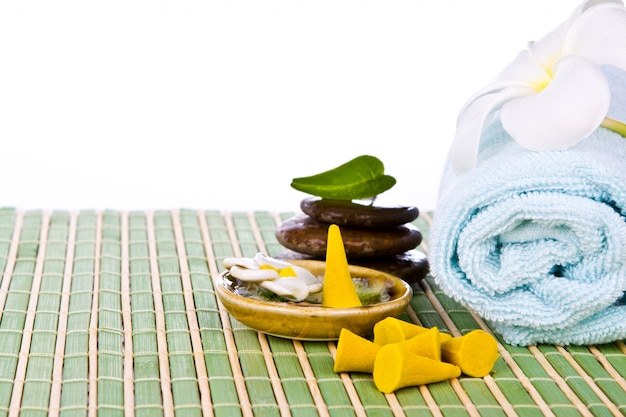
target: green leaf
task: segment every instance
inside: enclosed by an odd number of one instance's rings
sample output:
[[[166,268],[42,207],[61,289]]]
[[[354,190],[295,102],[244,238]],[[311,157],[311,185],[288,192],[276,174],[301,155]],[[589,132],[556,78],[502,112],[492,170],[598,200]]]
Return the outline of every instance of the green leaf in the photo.
[[[324,198],[342,200],[362,199],[372,198],[389,189],[395,185],[396,181],[394,177],[384,174],[384,165],[378,158],[367,155],[362,155],[335,168],[312,176],[296,178],[293,179],[291,185],[293,189]]]

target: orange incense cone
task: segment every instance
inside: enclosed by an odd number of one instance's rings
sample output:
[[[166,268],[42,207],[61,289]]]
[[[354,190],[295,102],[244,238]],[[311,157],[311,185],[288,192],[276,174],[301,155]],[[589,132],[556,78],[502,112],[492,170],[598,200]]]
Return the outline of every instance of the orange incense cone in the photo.
[[[351,277],[343,243],[339,227],[333,224],[329,227],[328,232],[326,258],[326,267],[322,293],[322,307],[346,308],[357,307],[362,305]]]
[[[334,365],[334,372],[357,372],[372,373],[375,359],[380,347],[369,340],[362,337],[345,328],[341,330],[337,345],[336,355]]]
[[[458,366],[464,374],[473,377],[484,377],[491,371],[498,357],[498,347],[495,338],[485,331],[478,329],[459,337],[455,337],[443,342],[441,347],[442,355],[442,360]]]
[[[430,329],[419,326],[394,317],[388,317],[376,323],[373,329],[374,339],[374,343],[375,343],[381,346],[391,343],[397,343],[411,338],[417,335],[427,332]]]
[[[433,327],[425,332],[399,343],[398,345],[411,353],[439,361],[441,361],[441,338],[440,333],[436,327]]]
[[[461,370],[456,366],[449,363],[438,361],[413,354],[402,348],[397,344],[388,344],[381,347],[374,364],[373,377],[376,386],[382,393],[391,393],[398,389],[409,386],[414,386],[437,382],[460,376]]]

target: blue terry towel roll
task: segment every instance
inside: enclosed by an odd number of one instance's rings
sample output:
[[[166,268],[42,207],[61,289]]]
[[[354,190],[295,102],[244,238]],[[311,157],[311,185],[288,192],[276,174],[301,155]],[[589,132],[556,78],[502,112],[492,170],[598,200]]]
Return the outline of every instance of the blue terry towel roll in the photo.
[[[626,339],[626,140],[624,136],[626,115],[626,13],[621,2],[609,0],[584,2],[569,21],[544,42],[529,46],[530,52],[520,56],[493,87],[480,92],[461,113],[457,137],[441,180],[440,192],[429,239],[431,273],[443,291],[487,320],[506,342],[517,345],[528,345],[540,343],[587,345]],[[532,66],[562,40],[561,61],[577,71],[548,71],[543,84],[523,84],[522,70],[534,76],[542,71]],[[558,135],[592,112],[597,112],[600,117],[584,136],[551,140],[553,135]],[[610,45],[613,49],[600,60],[584,42],[597,34],[597,49]],[[503,104],[518,99],[525,100],[533,94],[537,96],[517,107]],[[576,76],[587,70],[594,75],[575,80]],[[546,60],[545,69],[554,61]],[[543,131],[535,126],[547,126]]]
[[[429,240],[431,270],[442,290],[490,321],[508,343],[526,345],[544,342],[558,344],[595,344],[626,338],[626,180],[626,139],[602,127],[573,148],[563,151],[534,152],[522,148],[510,139],[498,122],[488,129],[479,164],[474,170],[460,177],[449,171],[445,174]]]

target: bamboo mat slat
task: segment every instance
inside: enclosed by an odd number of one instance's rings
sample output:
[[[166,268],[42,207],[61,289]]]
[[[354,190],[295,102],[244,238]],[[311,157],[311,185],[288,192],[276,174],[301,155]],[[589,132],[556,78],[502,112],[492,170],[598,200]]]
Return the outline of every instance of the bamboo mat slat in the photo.
[[[509,346],[498,337],[500,356],[491,374],[484,378],[459,378],[425,386],[404,388],[390,395],[377,391],[370,374],[337,374],[332,370],[336,343],[295,341],[257,333],[231,318],[216,297],[211,280],[223,271],[222,260],[233,255],[251,257],[261,251],[275,257],[285,249],[275,240],[275,226],[295,213],[168,210],[149,212],[94,211],[66,212],[0,208],[0,416],[212,416],[390,417],[613,416],[626,416],[626,344],[622,341],[599,346],[569,347],[546,345],[523,347]],[[430,276],[414,287],[414,297],[402,319],[458,336],[478,328],[491,332],[490,325],[441,292]],[[428,233],[433,213],[422,213],[414,223],[425,237],[418,249],[428,254]]]

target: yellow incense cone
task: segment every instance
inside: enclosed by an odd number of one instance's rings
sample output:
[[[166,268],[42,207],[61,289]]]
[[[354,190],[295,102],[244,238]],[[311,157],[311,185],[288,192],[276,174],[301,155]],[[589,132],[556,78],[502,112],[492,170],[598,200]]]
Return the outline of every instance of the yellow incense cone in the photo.
[[[375,359],[380,347],[369,340],[362,337],[345,328],[341,330],[337,344],[336,355],[334,365],[334,372],[357,372],[372,373]]]
[[[381,346],[391,343],[397,343],[411,338],[417,335],[424,333],[430,329],[416,325],[394,317],[388,317],[376,323],[373,329],[374,339],[374,343],[375,343]]]
[[[440,330],[440,340],[442,344],[446,341],[452,339],[452,335],[448,334],[450,333],[442,332]]]
[[[326,256],[326,267],[322,295],[322,306],[338,308],[346,308],[357,307],[362,305],[351,277],[343,243],[339,227],[333,224],[329,227],[328,232]]]
[[[442,353],[442,360],[458,366],[464,374],[473,377],[484,377],[491,371],[498,357],[498,347],[495,338],[485,331],[478,329],[459,337],[455,337],[442,343],[441,349]]]
[[[416,355],[436,360],[441,362],[441,334],[435,326],[425,332],[399,343],[400,347]]]
[[[376,386],[382,393],[391,393],[398,389],[409,386],[414,386],[437,382],[460,376],[461,370],[456,366],[449,363],[438,361],[428,358],[419,356],[409,352],[402,348],[397,344],[388,344],[381,347],[374,364],[373,377]]]

